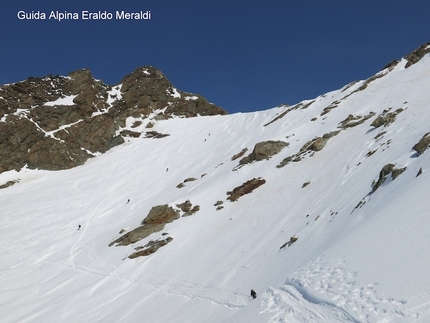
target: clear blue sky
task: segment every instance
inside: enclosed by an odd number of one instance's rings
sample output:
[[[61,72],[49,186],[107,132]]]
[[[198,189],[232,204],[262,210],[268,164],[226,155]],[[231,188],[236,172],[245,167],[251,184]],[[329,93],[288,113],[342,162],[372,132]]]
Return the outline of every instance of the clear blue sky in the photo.
[[[43,1],[26,0],[8,1],[2,0],[0,15],[1,37],[0,72],[0,84],[16,82],[31,76],[41,77],[50,74],[66,75],[75,69],[89,68],[95,77],[114,85],[139,66],[151,65],[161,70],[178,89],[202,95],[231,113],[263,110],[284,103],[293,104],[339,88],[352,81],[370,77],[394,59],[398,59],[430,40],[430,0],[393,1],[277,0],[258,1],[228,0],[207,1],[201,0],[131,0],[117,1],[103,0]],[[151,19],[134,21],[116,20],[68,20],[58,21],[48,18],[50,11],[73,13],[107,11],[115,15],[115,11],[151,11]],[[40,11],[47,14],[46,20],[19,20],[16,14],[21,10],[28,13]]]

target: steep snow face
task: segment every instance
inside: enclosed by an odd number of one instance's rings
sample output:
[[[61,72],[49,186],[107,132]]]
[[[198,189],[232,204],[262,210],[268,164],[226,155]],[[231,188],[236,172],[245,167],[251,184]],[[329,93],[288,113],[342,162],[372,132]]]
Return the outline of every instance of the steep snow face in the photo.
[[[0,184],[17,181],[14,185],[0,190],[0,267],[2,319],[7,322],[138,322],[209,322],[422,322],[430,320],[430,259],[427,229],[430,224],[429,177],[430,151],[418,155],[412,148],[429,130],[430,62],[428,55],[405,70],[405,60],[366,81],[361,81],[294,106],[282,106],[262,112],[158,121],[152,130],[169,135],[158,139],[134,138],[77,168],[55,172],[28,170],[0,173]],[[168,204],[174,208],[188,200],[200,210],[165,225],[164,229],[128,246],[108,247],[111,242],[140,225],[153,206]],[[269,159],[242,165],[234,157],[246,148],[245,156],[251,153],[256,143],[269,140],[287,142],[288,146]],[[265,183],[234,202],[227,200],[227,193],[254,178],[264,179]],[[174,239],[149,256],[132,259],[126,258],[148,242],[167,237]],[[398,176],[393,179],[394,171],[381,176],[381,169],[391,163]],[[384,180],[376,191],[371,187],[383,176]],[[252,287],[258,293],[255,300],[249,296]],[[378,128],[374,122],[378,117],[383,118]]]

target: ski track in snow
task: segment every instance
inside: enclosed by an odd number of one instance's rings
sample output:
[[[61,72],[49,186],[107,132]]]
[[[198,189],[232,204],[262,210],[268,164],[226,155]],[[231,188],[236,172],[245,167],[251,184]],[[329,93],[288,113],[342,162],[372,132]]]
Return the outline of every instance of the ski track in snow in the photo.
[[[85,274],[125,281],[131,284],[141,285],[145,287],[149,287],[155,290],[170,296],[183,297],[189,299],[203,301],[232,310],[237,310],[246,306],[249,301],[249,296],[237,293],[231,293],[217,288],[205,286],[174,278],[142,273],[139,273],[139,277],[133,278],[133,272],[129,272],[122,274],[114,271],[108,272],[101,270],[79,265],[74,261],[73,250],[71,252],[71,265],[56,261],[40,258],[29,253],[24,250],[14,250],[7,248],[3,245],[3,249],[14,255],[21,253],[20,257],[24,256],[27,258],[35,259],[36,263],[44,263]],[[90,294],[96,293],[94,292],[103,285],[103,279],[91,290]],[[80,237],[72,249],[83,239]]]
[[[263,296],[262,302],[267,308],[261,313],[275,313],[270,322],[331,322],[376,323],[393,322],[407,322],[421,318],[419,313],[423,313],[423,308],[428,309],[430,302],[414,308],[406,308],[406,301],[388,297],[378,290],[378,283],[369,284],[363,287],[358,285],[355,279],[359,274],[355,272],[350,272],[342,259],[337,259],[330,262],[323,262],[321,256],[318,260],[312,261],[309,265],[298,270],[292,279],[287,279],[284,286],[277,288],[271,287]]]
[[[75,259],[75,250],[78,244],[82,241],[85,234],[85,233],[90,225],[92,217],[96,214],[100,206],[105,201],[100,201],[102,202],[99,202],[94,210],[86,221],[86,222],[82,228],[81,229],[82,233],[79,236],[79,238],[73,245],[70,252],[70,260],[72,264],[73,268],[76,268]]]
[[[176,296],[208,302],[214,305],[221,306],[229,309],[236,310],[245,306],[250,301],[248,296],[236,293],[229,293],[219,289],[201,285],[190,282],[172,278],[161,277],[147,274],[140,274],[141,277],[133,279],[128,276],[125,276],[114,271],[110,273],[92,269],[88,267],[75,267],[76,270],[89,274],[124,280],[132,284],[138,284],[150,287],[167,295]],[[162,283],[167,281],[170,283]]]

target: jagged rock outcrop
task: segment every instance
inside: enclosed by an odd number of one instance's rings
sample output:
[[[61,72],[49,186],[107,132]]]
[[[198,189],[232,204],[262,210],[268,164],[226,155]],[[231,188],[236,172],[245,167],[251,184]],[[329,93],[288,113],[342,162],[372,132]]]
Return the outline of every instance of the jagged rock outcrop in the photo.
[[[196,205],[193,207],[192,203],[188,200],[184,202],[176,205],[184,214],[181,216],[188,216],[192,215],[201,209],[199,205]]]
[[[430,145],[430,132],[428,133],[426,133],[418,143],[413,146],[413,150],[415,150],[420,156]]]
[[[241,149],[243,150],[237,154],[236,154],[233,156],[232,156],[231,160],[233,161],[243,156],[248,150],[248,148],[243,148],[245,149]]]
[[[229,200],[232,202],[236,201],[242,196],[250,193],[257,188],[266,183],[266,180],[261,178],[254,178],[250,180],[235,188],[231,191],[227,192],[228,198],[227,196],[227,200]]]
[[[283,159],[276,167],[281,168],[285,166],[291,162],[299,162],[307,155],[313,156],[314,153],[320,151],[324,148],[327,143],[329,139],[339,134],[342,130],[337,130],[326,133],[321,137],[315,137],[314,139],[310,140],[303,145],[300,149],[298,153],[294,154]]]
[[[174,116],[191,117],[202,115],[227,114],[224,110],[208,102],[203,97],[177,90],[160,71],[149,66],[138,69],[126,76],[119,84],[112,86],[94,78],[89,69],[83,69],[72,72],[67,76],[49,75],[42,78],[31,77],[24,81],[0,86],[0,161],[0,173],[9,170],[18,170],[26,165],[30,168],[53,170],[65,169],[81,165],[96,153],[103,153],[111,148],[124,142],[124,137],[140,137],[141,132],[135,129],[146,118],[153,117],[152,126],[156,120],[168,119]],[[133,131],[126,129],[126,120],[133,117]],[[147,137],[160,138],[167,135],[147,132]]]
[[[252,152],[247,156],[243,158],[239,161],[239,164],[242,165],[250,163],[254,161],[260,161],[266,159],[268,159],[274,155],[278,154],[282,149],[289,145],[288,143],[283,141],[275,141],[269,140],[271,141],[266,141],[257,143],[254,148]]]
[[[401,108],[399,108],[394,112],[390,112],[388,113],[389,110],[386,110],[374,120],[370,125],[376,128],[383,126],[386,126],[390,124],[395,121],[397,115],[403,111],[405,110]]]
[[[198,115],[206,115],[227,114],[224,110],[214,105],[209,103],[201,96],[180,91],[172,85],[162,72],[150,66],[137,69],[123,78],[121,82],[122,86],[121,90],[122,94],[122,100],[126,106],[133,107],[131,113],[135,115],[147,115],[158,109],[162,109],[166,108],[164,112],[157,114],[163,119],[169,118],[173,115],[189,117],[194,117]]]
[[[340,122],[338,128],[344,129],[344,130],[348,128],[352,128],[359,125],[363,123],[374,115],[376,113],[370,112],[369,114],[364,116],[358,115],[354,115],[350,114],[347,118]]]
[[[404,56],[404,58],[408,61],[405,66],[405,68],[407,68],[412,65],[416,63],[426,54],[430,52],[430,42],[427,42],[411,53]]]
[[[169,136],[169,134],[165,134],[159,133],[156,131],[147,131],[145,134],[145,138],[159,139],[162,138]]]
[[[154,241],[152,240],[145,245],[146,246],[138,247],[135,249],[139,251],[137,251],[128,256],[129,259],[133,259],[142,256],[148,256],[154,253],[160,248],[166,245],[174,239],[170,237],[165,238],[167,239],[158,239]]]
[[[147,237],[153,233],[158,232],[164,229],[166,223],[169,223],[179,218],[179,213],[171,207],[166,204],[153,207],[143,221],[142,221],[140,226],[129,232],[120,237],[109,244],[109,246],[115,245],[120,246],[125,246],[139,241]]]
[[[169,223],[179,218],[180,217],[178,212],[173,209],[173,208],[166,204],[165,205],[161,205],[153,207],[148,214],[146,218],[142,221],[141,225],[150,224],[164,224]]]
[[[335,136],[340,133],[340,130],[336,130],[338,131],[334,131],[327,133],[326,133],[321,137],[317,137],[309,141],[304,145],[302,147],[299,152],[313,151],[315,152],[320,151],[324,148],[329,139]]]
[[[391,176],[392,180],[396,179],[398,176],[406,170],[406,167],[402,168],[395,168],[395,165],[390,163],[391,164],[387,164],[381,169],[378,180],[373,184],[371,193],[374,193],[386,180],[389,174],[391,174]]]

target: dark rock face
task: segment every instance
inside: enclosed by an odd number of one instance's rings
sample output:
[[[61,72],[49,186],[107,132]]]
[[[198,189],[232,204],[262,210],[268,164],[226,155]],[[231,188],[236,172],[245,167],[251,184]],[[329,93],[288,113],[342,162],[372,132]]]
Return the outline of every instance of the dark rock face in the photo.
[[[257,188],[262,185],[266,183],[266,180],[261,178],[254,178],[250,180],[235,188],[231,191],[227,192],[228,198],[226,199],[232,202],[236,201],[242,196],[250,193]]]
[[[29,168],[53,170],[65,169],[81,165],[96,152],[104,153],[111,148],[124,142],[124,137],[139,137],[141,132],[124,129],[128,117],[135,118],[133,126],[136,127],[152,113],[154,120],[163,120],[176,116],[191,117],[202,115],[227,114],[224,110],[208,102],[200,96],[187,93],[175,89],[165,76],[155,68],[148,66],[137,69],[122,80],[120,84],[113,86],[108,85],[94,78],[88,69],[83,69],[70,73],[67,77],[49,75],[42,78],[29,77],[26,81],[0,86],[0,157],[0,173],[9,170],[18,170],[27,164]]]
[[[133,107],[133,112],[140,114],[148,114],[158,109],[166,108],[163,114],[166,119],[174,115],[189,117],[193,117],[199,115],[206,115],[227,114],[224,110],[214,105],[207,102],[203,97],[180,91],[174,88],[165,76],[158,70],[149,66],[137,69],[128,75],[121,81],[122,85],[121,92],[123,92],[122,99],[127,106]]]

